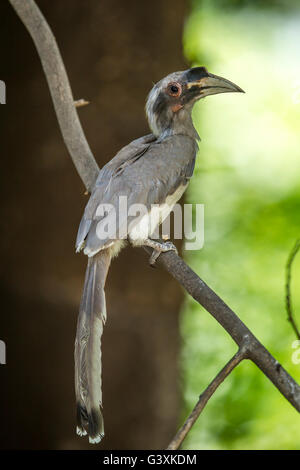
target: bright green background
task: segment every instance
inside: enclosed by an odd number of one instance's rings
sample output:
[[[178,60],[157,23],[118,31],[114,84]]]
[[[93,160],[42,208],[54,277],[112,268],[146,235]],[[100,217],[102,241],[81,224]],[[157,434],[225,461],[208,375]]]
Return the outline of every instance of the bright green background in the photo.
[[[227,94],[208,97],[195,106],[194,115],[196,126],[202,139],[195,172],[187,196],[189,202],[205,204],[205,246],[198,252],[185,252],[185,258],[201,277],[223,298],[270,351],[300,383],[300,365],[292,364],[292,343],[296,338],[286,318],[284,299],[284,280],[286,259],[300,232],[300,9],[296,10],[297,2],[198,1],[192,2],[192,11],[185,25],[184,40],[185,55],[192,65],[207,65],[208,70],[235,82],[245,90],[246,94]],[[232,374],[213,396],[185,443],[185,449],[300,449],[300,416],[253,364],[244,361]],[[208,313],[188,297],[180,319],[184,344],[182,362],[184,405],[183,419],[195,404],[200,393],[236,351],[233,341]],[[300,253],[293,266],[293,303],[300,325]]]

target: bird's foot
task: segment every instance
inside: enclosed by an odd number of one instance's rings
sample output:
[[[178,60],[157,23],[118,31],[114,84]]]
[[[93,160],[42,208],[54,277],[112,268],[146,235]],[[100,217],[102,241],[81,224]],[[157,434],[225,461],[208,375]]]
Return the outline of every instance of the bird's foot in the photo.
[[[154,267],[155,264],[157,259],[162,252],[173,251],[177,254],[178,254],[177,248],[175,246],[172,242],[168,241],[164,242],[160,242],[149,239],[147,239],[143,244],[149,247],[154,249],[149,260],[149,262],[150,266]]]

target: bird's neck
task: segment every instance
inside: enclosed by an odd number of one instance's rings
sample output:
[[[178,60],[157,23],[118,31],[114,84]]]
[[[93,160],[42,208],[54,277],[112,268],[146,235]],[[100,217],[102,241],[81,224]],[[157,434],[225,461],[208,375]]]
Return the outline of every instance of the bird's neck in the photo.
[[[160,140],[173,135],[185,135],[190,137],[196,140],[201,140],[193,124],[191,114],[189,110],[182,109],[175,113],[169,111],[158,115],[154,113],[149,120],[149,124],[152,131]]]

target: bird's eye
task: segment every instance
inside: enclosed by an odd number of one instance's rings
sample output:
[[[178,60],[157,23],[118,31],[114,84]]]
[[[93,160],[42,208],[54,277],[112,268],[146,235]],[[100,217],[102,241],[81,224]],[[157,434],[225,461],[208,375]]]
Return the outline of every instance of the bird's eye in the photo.
[[[181,95],[182,89],[180,84],[175,82],[176,83],[170,83],[168,86],[168,94],[172,96],[177,97]]]

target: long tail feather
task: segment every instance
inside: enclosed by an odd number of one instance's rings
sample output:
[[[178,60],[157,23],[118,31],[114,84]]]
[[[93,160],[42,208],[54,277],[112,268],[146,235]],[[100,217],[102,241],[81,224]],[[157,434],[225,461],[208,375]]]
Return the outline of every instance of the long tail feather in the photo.
[[[105,249],[89,259],[86,273],[84,286],[79,313],[75,346],[75,387],[77,406],[77,434],[82,436],[88,434],[90,443],[98,443],[104,435],[104,423],[101,409],[102,405],[101,354],[101,338],[106,318],[106,308],[104,287],[111,258],[111,254],[109,249]]]

